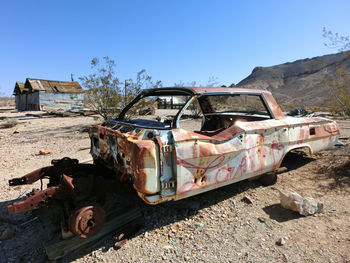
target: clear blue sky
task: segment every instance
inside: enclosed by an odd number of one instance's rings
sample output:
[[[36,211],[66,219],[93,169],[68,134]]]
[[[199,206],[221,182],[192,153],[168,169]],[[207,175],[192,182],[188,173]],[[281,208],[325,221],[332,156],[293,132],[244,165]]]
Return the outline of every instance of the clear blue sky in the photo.
[[[144,68],[154,79],[163,81],[165,87],[180,81],[206,83],[210,76],[216,76],[221,84],[229,85],[238,82],[250,74],[255,66],[269,66],[304,58],[317,56],[337,52],[323,46],[322,30],[324,26],[331,30],[346,36],[350,35],[350,1],[325,0],[311,1],[307,0],[275,1],[262,0],[250,1],[159,0],[99,1],[62,1],[0,0],[0,87],[6,95],[11,95],[16,81],[24,81],[26,77],[59,80],[69,80],[72,72],[76,78],[91,73],[90,62],[93,57],[108,56],[116,61],[118,74],[121,79],[134,77],[136,72]]]

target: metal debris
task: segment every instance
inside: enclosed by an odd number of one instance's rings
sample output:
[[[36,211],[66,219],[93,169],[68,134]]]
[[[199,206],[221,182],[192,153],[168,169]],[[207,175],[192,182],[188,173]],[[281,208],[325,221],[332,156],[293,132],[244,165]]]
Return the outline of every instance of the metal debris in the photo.
[[[39,152],[39,155],[48,155],[52,153],[52,151],[50,150],[41,149]]]

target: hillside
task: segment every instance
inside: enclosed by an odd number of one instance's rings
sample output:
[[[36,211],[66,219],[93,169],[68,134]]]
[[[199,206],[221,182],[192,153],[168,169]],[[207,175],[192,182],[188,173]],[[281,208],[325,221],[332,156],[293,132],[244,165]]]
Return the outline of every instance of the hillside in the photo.
[[[318,105],[316,106],[326,105],[329,100],[327,96],[331,90],[322,83],[322,79],[333,77],[336,75],[337,68],[342,67],[349,71],[350,71],[350,55],[343,52],[340,53],[327,55],[316,57],[309,59],[304,59],[269,67],[256,67],[249,76],[236,85],[240,87],[266,89],[272,92],[277,100],[280,104],[300,106],[307,105]]]

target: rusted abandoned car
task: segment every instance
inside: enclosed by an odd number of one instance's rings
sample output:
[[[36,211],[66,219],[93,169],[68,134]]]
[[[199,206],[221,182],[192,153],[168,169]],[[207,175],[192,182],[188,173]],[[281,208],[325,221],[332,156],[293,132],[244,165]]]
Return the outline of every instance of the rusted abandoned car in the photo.
[[[52,200],[58,200],[62,205],[67,227],[76,235],[83,238],[90,237],[101,230],[106,217],[101,196],[114,191],[125,182],[132,186],[143,200],[149,204],[156,204],[167,201],[181,199],[246,179],[262,176],[279,168],[284,157],[289,151],[300,148],[307,148],[311,154],[332,146],[337,142],[339,131],[336,122],[323,118],[300,118],[285,116],[269,91],[249,89],[202,87],[172,87],[144,90],[129,104],[121,112],[117,118],[108,120],[101,125],[93,125],[88,129],[91,140],[91,153],[95,164],[78,164],[78,160],[67,158],[52,161],[53,166],[45,167],[21,177],[10,180],[9,185],[29,184],[44,178],[49,178],[48,189],[32,191],[25,200],[16,202],[8,206],[8,214],[14,214],[49,205]],[[155,115],[146,108],[157,107]],[[153,115],[139,115],[151,112]]]
[[[311,154],[332,146],[336,143],[339,132],[336,122],[323,118],[305,118],[285,117],[270,92],[263,90],[240,89],[236,88],[182,87],[184,88],[165,88],[144,90],[121,112],[118,118],[110,120],[103,124],[91,126],[89,132],[91,139],[91,153],[95,162],[102,163],[111,169],[115,170],[118,175],[131,180],[139,196],[147,203],[154,204],[170,200],[177,200],[249,178],[256,177],[275,170],[279,167],[286,153],[297,148],[307,148]],[[134,107],[154,97],[168,98],[168,102],[174,100],[183,101],[183,106],[171,116],[159,117],[155,120],[149,118],[135,119],[131,118]],[[193,112],[202,118],[194,120],[190,118]]]

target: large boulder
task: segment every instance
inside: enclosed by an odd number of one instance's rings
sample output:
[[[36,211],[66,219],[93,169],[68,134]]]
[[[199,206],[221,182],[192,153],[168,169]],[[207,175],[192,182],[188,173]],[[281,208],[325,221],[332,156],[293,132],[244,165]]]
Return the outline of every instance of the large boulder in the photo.
[[[303,197],[297,193],[293,191],[283,192],[280,191],[280,203],[282,207],[298,212],[300,215],[304,215],[305,216],[310,215],[321,212],[323,209],[323,204],[319,202],[313,198],[309,197]]]

